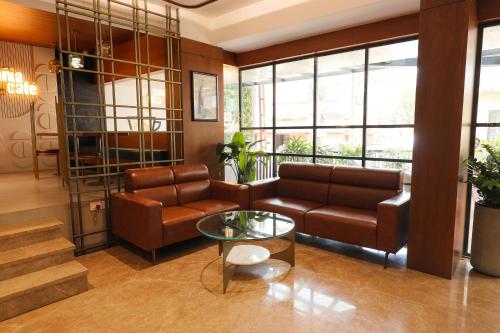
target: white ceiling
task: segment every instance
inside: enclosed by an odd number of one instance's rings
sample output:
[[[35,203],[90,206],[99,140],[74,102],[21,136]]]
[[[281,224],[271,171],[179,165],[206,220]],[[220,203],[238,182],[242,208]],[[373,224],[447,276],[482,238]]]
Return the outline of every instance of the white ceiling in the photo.
[[[199,14],[208,17],[216,17],[242,7],[245,7],[251,4],[256,3],[262,0],[218,0],[215,2],[198,9],[193,9]],[[189,0],[191,3],[201,3],[202,0]],[[188,0],[183,0],[182,3],[188,3]],[[283,2],[287,0],[277,0]],[[181,2],[178,0],[176,0],[176,2]]]
[[[419,12],[419,0],[220,0],[198,9],[180,9],[181,25],[181,36],[218,46],[233,52],[242,52],[296,39],[399,16]],[[45,10],[54,11],[54,0],[12,0],[15,2]],[[164,0],[148,0],[148,8],[153,9],[165,5]],[[182,0],[189,4],[200,2],[192,0]],[[92,0],[79,0],[83,2]]]

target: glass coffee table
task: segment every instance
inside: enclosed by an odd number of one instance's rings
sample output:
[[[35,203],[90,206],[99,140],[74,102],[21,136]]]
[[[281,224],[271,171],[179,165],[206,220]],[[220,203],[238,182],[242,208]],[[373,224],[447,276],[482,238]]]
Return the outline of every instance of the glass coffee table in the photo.
[[[293,220],[285,216],[275,213],[260,211],[230,211],[228,212],[208,216],[201,219],[197,224],[197,229],[205,236],[218,240],[219,246],[219,255],[222,255],[223,275],[223,293],[226,292],[227,286],[238,265],[254,265],[265,261],[270,258],[282,260],[287,262],[293,267],[295,264],[295,225]],[[273,239],[277,238],[289,240],[289,245],[283,250],[272,254],[268,249],[260,246],[243,243],[248,242],[253,242]]]

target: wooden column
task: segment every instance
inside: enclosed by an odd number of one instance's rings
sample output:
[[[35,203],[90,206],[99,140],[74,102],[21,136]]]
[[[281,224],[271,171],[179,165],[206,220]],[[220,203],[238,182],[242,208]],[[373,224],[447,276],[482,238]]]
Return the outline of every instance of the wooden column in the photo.
[[[476,0],[421,0],[421,8],[419,26],[419,41],[418,76],[415,121],[415,139],[413,157],[412,194],[408,249],[408,267],[447,278],[452,278],[455,259],[461,254],[463,237],[466,194],[464,181],[466,175],[464,161],[467,157],[469,144],[477,28]]]
[[[220,171],[220,166],[215,151],[216,144],[224,141],[224,128],[223,93],[224,89],[223,82],[223,49],[218,47],[213,46],[185,38],[181,39],[182,86],[182,92],[184,115],[184,156],[185,164],[200,163],[206,164],[209,168],[211,177],[215,179],[222,179],[223,175]],[[215,122],[192,121],[192,116],[191,75],[191,71],[195,71],[213,74],[217,74],[218,78],[218,108],[219,120]]]

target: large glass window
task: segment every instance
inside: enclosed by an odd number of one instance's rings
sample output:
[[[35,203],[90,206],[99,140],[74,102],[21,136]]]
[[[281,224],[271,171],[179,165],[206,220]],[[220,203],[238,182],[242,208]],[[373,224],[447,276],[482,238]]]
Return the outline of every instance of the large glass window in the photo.
[[[375,47],[369,49],[368,82],[368,87],[367,124],[375,125],[413,124],[414,120],[416,79],[417,71],[417,62],[418,46],[415,40],[406,42]]]
[[[239,71],[237,67],[224,65],[223,71],[224,93],[224,123],[225,143],[230,142],[234,133],[238,131],[239,125]]]
[[[336,125],[363,125],[364,98],[365,60],[365,50],[357,50],[355,51],[342,53],[319,57],[317,61],[317,125],[323,126]]]
[[[470,156],[475,157],[481,160],[487,157],[485,150],[480,146],[483,144],[490,144],[500,149],[500,44],[500,25],[495,25],[481,28],[480,39],[479,44],[481,48],[481,56],[479,66],[479,80],[476,84],[478,91],[476,108],[473,115],[472,124],[473,141],[471,143]],[[464,252],[470,254],[470,249],[473,225],[474,203],[479,199],[476,191],[470,187],[469,215],[466,232],[466,240]]]
[[[264,140],[260,146],[272,155],[274,174],[280,162],[289,161],[300,161],[336,165],[354,165],[387,168],[396,168],[406,170],[405,184],[410,184],[412,153],[418,46],[417,39],[340,52],[298,60],[288,61],[240,71],[242,100],[241,105],[242,130],[250,140]]]
[[[242,128],[251,127],[273,127],[273,101],[274,97],[273,92],[273,66],[267,66],[243,71],[241,73],[241,120]]]
[[[276,127],[305,126],[313,126],[313,120],[314,60],[312,59],[289,62],[276,65]]]

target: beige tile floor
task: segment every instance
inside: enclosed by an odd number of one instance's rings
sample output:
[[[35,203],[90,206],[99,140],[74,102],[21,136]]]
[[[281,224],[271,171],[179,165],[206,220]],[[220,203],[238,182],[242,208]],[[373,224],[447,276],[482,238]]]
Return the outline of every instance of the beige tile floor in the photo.
[[[54,170],[45,170],[40,172],[40,179],[36,180],[32,172],[25,172],[4,174],[0,174],[0,214],[4,214],[59,205],[69,204],[69,199],[68,186],[63,187],[61,178],[57,176]],[[84,184],[80,183],[80,190],[85,193],[81,196],[82,200],[97,200],[103,198],[103,186],[99,184],[93,178]],[[76,185],[74,185],[73,192]]]
[[[40,179],[36,180],[32,172],[11,173],[7,174],[0,174],[0,214],[2,214],[31,209],[52,206],[56,203],[61,204],[69,202],[68,191],[66,187],[62,187],[60,179],[55,175],[53,170],[40,171]]]
[[[273,261],[239,270],[229,285],[227,294],[221,294],[221,269],[215,244],[203,239],[197,239],[163,249],[160,253],[160,264],[151,267],[144,254],[130,246],[119,246],[77,258],[89,271],[90,291],[0,323],[0,332],[260,332],[500,332],[500,280],[482,275],[471,270],[467,260],[463,260],[452,281],[405,269],[405,251],[392,258],[390,269],[383,270],[383,254],[310,237],[302,237],[296,249],[296,266],[291,269],[285,262]]]

